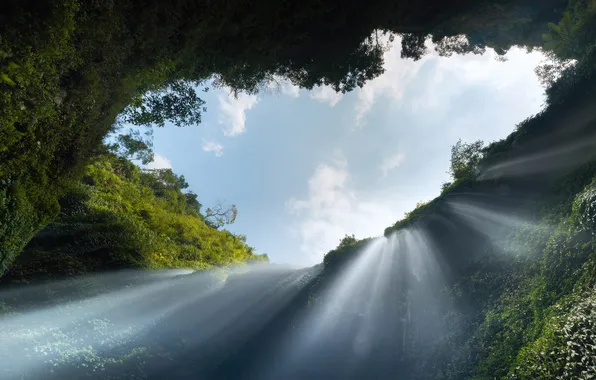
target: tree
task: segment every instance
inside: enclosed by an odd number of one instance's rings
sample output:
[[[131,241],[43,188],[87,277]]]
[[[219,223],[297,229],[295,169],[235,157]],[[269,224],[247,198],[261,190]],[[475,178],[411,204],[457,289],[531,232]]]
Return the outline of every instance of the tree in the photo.
[[[451,164],[449,173],[452,177],[454,181],[458,181],[468,179],[475,179],[477,174],[477,166],[484,155],[482,149],[484,144],[481,140],[471,143],[463,143],[460,139],[451,149]]]
[[[344,248],[352,245],[358,242],[358,240],[356,239],[354,234],[350,235],[346,234],[341,240],[340,238],[340,244],[339,242],[338,248]]]
[[[554,52],[557,57],[563,60],[572,59],[579,59],[592,47],[596,44],[594,41],[596,37],[596,2],[589,0],[571,0],[567,9],[563,14],[558,23],[548,22],[548,32],[541,34],[544,41],[544,50]]]
[[[406,33],[402,35],[401,44],[401,58],[411,58],[415,61],[421,59],[423,55],[427,53],[426,43],[427,35],[425,34]]]
[[[140,160],[143,165],[145,165],[153,161],[154,157],[152,135],[150,131],[145,135],[149,138],[143,139],[140,134],[140,131],[136,130],[130,130],[128,133],[120,134],[116,137],[116,142],[108,145],[108,149],[122,157],[135,160]]]
[[[136,125],[162,126],[169,122],[179,126],[197,124],[205,105],[195,88],[209,79],[234,91],[258,92],[272,77],[286,79],[303,88],[326,85],[340,92],[351,91],[383,73],[383,58],[386,48],[377,37],[379,31],[404,36],[404,56],[418,57],[423,53],[422,36],[431,36],[435,42],[461,35],[466,36],[470,48],[494,47],[501,53],[514,45],[539,46],[547,23],[559,20],[568,0],[487,0],[482,2],[467,0],[446,1],[380,0],[348,2],[339,0],[267,1],[223,0],[219,1],[165,0],[80,1],[72,0],[5,0],[0,10],[0,89],[0,173],[15,182],[20,190],[11,191],[7,203],[16,207],[0,207],[0,220],[23,220],[0,229],[1,262],[10,263],[36,229],[54,219],[58,211],[58,197],[77,177],[98,149],[118,118]],[[143,146],[125,140],[132,148],[144,150]],[[0,184],[0,192],[8,190]]]
[[[571,0],[567,8],[558,23],[548,22],[548,32],[541,34],[544,41],[544,52],[546,59],[536,68],[535,72],[543,86],[549,88],[560,78],[564,71],[573,67],[577,61],[587,55],[596,45],[596,2],[588,0]]]
[[[235,205],[228,206],[220,201],[215,206],[208,208],[205,212],[205,222],[214,228],[218,229],[226,225],[234,223],[236,219],[238,211]]]
[[[561,76],[565,70],[574,66],[575,65],[575,61],[571,59],[564,59],[560,57],[552,51],[544,51],[545,58],[535,69],[535,73],[540,83],[547,88],[551,87]]]
[[[540,35],[548,21],[556,21],[559,16],[553,9],[566,4],[567,0],[523,0],[518,2],[494,0],[475,2],[464,0],[449,2],[433,0],[423,3],[406,0],[359,2],[346,3],[338,0],[321,2],[317,0],[270,2],[257,3],[232,0],[217,2],[183,2],[177,7],[171,7],[168,2],[156,1],[149,7],[145,2],[130,0],[128,27],[133,35],[151,36],[140,41],[130,53],[144,61],[157,54],[175,63],[170,74],[177,79],[201,81],[214,75],[220,84],[236,90],[258,91],[261,85],[273,76],[283,77],[304,88],[325,84],[341,92],[350,91],[382,73],[383,50],[375,37],[378,30],[402,35],[403,56],[418,58],[424,53],[424,39],[432,35],[435,42],[461,35],[468,36],[470,48],[492,46],[503,52],[513,45],[524,44],[537,46],[542,43]],[[154,20],[168,20],[158,24]]]
[[[444,57],[448,57],[454,54],[464,54],[469,53],[478,54],[482,54],[486,51],[486,47],[482,45],[475,45],[471,43],[468,38],[464,35],[457,35],[455,36],[450,36],[439,38],[433,36],[432,40],[435,45],[435,49],[439,54],[439,55]]]
[[[199,214],[201,213],[202,204],[198,201],[197,196],[194,192],[190,191],[186,193],[185,194],[186,202],[188,206],[189,207],[194,210]]]
[[[452,182],[444,182],[446,183],[442,183],[440,189],[441,187],[441,194],[442,194],[448,189],[449,189],[452,184]]]
[[[182,80],[178,80],[166,88],[144,94],[138,94],[124,111],[120,118],[122,122],[129,123],[139,126],[154,126],[163,127],[168,121],[179,127],[200,124],[201,120],[201,113],[206,111],[205,102],[198,97],[195,88],[200,84],[192,81],[187,82]]]
[[[146,186],[152,190],[156,197],[165,198],[181,199],[180,206],[184,208],[184,204],[188,205],[191,201],[191,207],[200,207],[200,203],[196,200],[196,194],[188,195],[184,194],[184,197],[179,197],[179,193],[183,190],[188,188],[189,185],[184,176],[173,173],[172,169],[166,168],[168,169],[144,169],[144,174],[141,178],[141,182]]]

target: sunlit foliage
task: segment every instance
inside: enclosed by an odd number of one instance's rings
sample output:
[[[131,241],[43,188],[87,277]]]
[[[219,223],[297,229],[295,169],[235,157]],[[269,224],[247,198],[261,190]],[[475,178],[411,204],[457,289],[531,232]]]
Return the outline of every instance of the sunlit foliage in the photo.
[[[443,259],[458,268],[458,274],[446,293],[455,303],[464,307],[465,312],[449,313],[444,316],[449,331],[421,360],[429,366],[420,378],[455,379],[562,379],[591,378],[594,374],[595,345],[592,340],[594,321],[592,309],[596,272],[594,208],[594,179],[596,175],[595,161],[568,166],[565,170],[548,170],[548,166],[557,163],[551,158],[535,164],[547,169],[540,176],[532,172],[512,178],[503,177],[507,170],[495,170],[486,176],[478,175],[509,160],[514,163],[528,151],[540,153],[535,144],[545,151],[559,140],[574,141],[590,138],[594,123],[592,109],[595,81],[593,40],[583,39],[579,34],[588,35],[595,22],[579,21],[589,19],[589,12],[578,16],[577,9],[590,10],[590,2],[573,1],[559,24],[561,33],[573,33],[557,50],[561,57],[578,59],[576,63],[561,71],[547,90],[547,107],[540,113],[523,121],[509,137],[483,148],[481,143],[465,145],[460,142],[453,148],[451,173],[454,181],[445,185],[440,197],[412,211],[385,232],[386,237],[403,228],[422,228],[436,235]],[[462,194],[484,195],[485,202],[498,210],[504,204],[499,199],[515,189],[521,194],[532,194],[529,198],[518,202],[511,212],[525,217],[530,223],[524,227],[508,226],[503,247],[494,247],[488,240],[473,240],[474,230],[464,229],[456,223],[456,217],[446,212],[444,201]],[[441,223],[449,223],[450,229],[442,231]],[[440,362],[427,356],[445,358]],[[463,250],[464,258],[455,258]],[[582,25],[569,26],[571,21]],[[461,246],[456,241],[466,241]]]
[[[423,230],[441,249],[440,263],[449,275],[442,294],[458,309],[440,316],[446,332],[421,348],[413,335],[403,334],[403,347],[416,347],[419,351],[400,350],[414,379],[501,379],[572,378],[593,376],[594,290],[596,283],[593,194],[596,165],[592,162],[531,184],[496,173],[485,179],[477,175],[525,150],[531,142],[550,136],[584,138],[590,130],[595,87],[594,2],[590,0],[447,2],[376,1],[370,2],[307,1],[255,2],[130,1],[82,2],[63,0],[35,2],[8,0],[0,15],[0,259],[3,273],[27,244],[7,278],[16,282],[123,267],[185,267],[200,269],[267,259],[246,245],[246,238],[218,229],[236,220],[236,207],[216,206],[204,211],[196,194],[187,191],[188,182],[168,169],[143,171],[126,159],[150,160],[150,145],[134,132],[117,137],[110,155],[101,143],[123,121],[139,126],[192,125],[200,122],[204,104],[196,91],[208,79],[235,92],[255,93],[272,77],[283,77],[306,89],[325,84],[342,93],[360,87],[383,72],[382,59],[386,47],[376,32],[402,35],[402,57],[417,59],[428,52],[425,42],[430,36],[440,55],[481,52],[491,46],[501,55],[514,45],[544,48],[560,63],[577,63],[544,74],[556,73],[556,80],[544,80],[548,85],[546,110],[520,123],[509,137],[483,148],[481,142],[454,145],[451,165],[452,183],[444,186],[441,197],[418,206],[385,232],[387,236],[408,228]],[[514,208],[530,222],[522,228],[512,222],[499,237],[508,244],[498,247],[484,234],[459,222],[446,206],[447,200],[466,193],[499,194],[515,189],[532,195]],[[314,283],[330,282],[370,241],[347,236],[324,259],[325,272]],[[403,311],[418,294],[413,286],[399,289],[383,306]],[[65,341],[65,353],[97,364],[97,354]],[[409,321],[402,317],[394,325],[404,333]],[[318,300],[316,285],[307,301]],[[391,279],[398,283],[400,271]]]
[[[559,21],[564,0],[508,2],[434,1],[427,4],[410,1],[378,1],[368,2],[314,1],[246,2],[231,0],[214,2],[188,1],[94,1],[54,0],[32,1],[6,0],[0,11],[0,179],[0,193],[4,194],[0,204],[0,263],[7,268],[31,237],[59,214],[58,199],[80,176],[118,120],[140,125],[164,126],[169,123],[180,126],[199,124],[205,105],[196,90],[211,78],[216,86],[227,86],[234,92],[256,93],[273,78],[285,78],[304,89],[325,84],[340,92],[351,91],[381,74],[386,44],[379,34],[402,35],[404,56],[416,59],[425,52],[424,41],[429,35],[439,45],[441,54],[462,53],[494,47],[501,53],[514,45],[539,46],[547,23]],[[148,161],[150,152],[131,140],[122,140],[120,145],[133,149],[132,157]]]
[[[85,170],[82,181],[75,184],[60,198],[61,212],[57,219],[39,233],[23,251],[23,260],[17,260],[7,280],[34,279],[45,276],[66,276],[107,269],[129,267],[162,268],[180,267],[198,269],[257,261],[267,260],[266,256],[256,255],[253,248],[228,231],[215,229],[206,223],[196,194],[184,191],[189,187],[183,176],[178,176],[169,169],[143,170],[126,160],[107,153],[95,159]]]
[[[451,149],[451,164],[449,173],[454,181],[459,181],[469,179],[474,179],[478,171],[478,165],[483,156],[482,149],[484,145],[482,141],[477,141],[473,143],[463,143],[460,139]]]

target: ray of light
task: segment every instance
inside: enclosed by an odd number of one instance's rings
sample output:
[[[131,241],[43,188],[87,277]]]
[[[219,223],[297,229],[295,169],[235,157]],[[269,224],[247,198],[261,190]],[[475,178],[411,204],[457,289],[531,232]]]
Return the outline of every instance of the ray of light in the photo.
[[[552,172],[559,170],[578,166],[595,158],[594,148],[596,148],[596,135],[592,135],[575,141],[562,143],[557,144],[546,149],[540,149],[535,153],[519,155],[516,157],[499,162],[482,169],[478,177],[481,180],[485,180],[500,177],[520,177],[528,175]]]
[[[497,246],[503,250],[508,250],[507,234],[514,229],[527,228],[537,228],[533,222],[518,216],[489,209],[477,206],[471,203],[467,203],[459,201],[448,201],[447,203],[451,210],[457,215],[461,217],[464,222],[474,229],[487,237]]]

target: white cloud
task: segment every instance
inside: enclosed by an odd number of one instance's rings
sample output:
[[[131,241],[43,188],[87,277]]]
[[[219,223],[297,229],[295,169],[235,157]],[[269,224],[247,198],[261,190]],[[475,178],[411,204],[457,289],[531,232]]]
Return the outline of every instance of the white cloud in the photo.
[[[271,90],[279,92],[292,98],[298,98],[300,94],[300,88],[292,83],[288,79],[282,78],[278,78],[276,77],[267,84],[267,87]]]
[[[404,204],[396,199],[360,193],[354,190],[346,159],[337,159],[334,163],[318,165],[308,181],[308,195],[306,199],[290,198],[286,204],[288,210],[296,219],[297,223],[296,228],[302,242],[300,249],[310,257],[310,261],[320,261],[325,253],[337,246],[341,238],[348,234],[354,234],[360,238],[382,235],[384,228],[395,222],[400,214],[394,211],[402,208]]]
[[[428,52],[418,61],[400,58],[401,39],[396,37],[390,48],[384,55],[384,64],[385,72],[380,76],[366,83],[363,88],[357,89],[356,120],[356,127],[362,127],[365,123],[365,118],[380,97],[387,97],[397,106],[409,105],[413,112],[427,112],[449,107],[451,98],[469,86],[476,85],[486,86],[490,91],[499,91],[529,78],[525,78],[544,57],[540,52],[526,53],[523,49],[513,48],[506,56],[506,62],[499,62],[495,53],[491,49],[482,55],[459,55],[455,54],[450,57],[440,57],[429,40],[427,44]],[[416,79],[416,88],[411,87]],[[425,73],[419,73],[424,67]],[[407,90],[408,96],[403,98]],[[425,64],[432,65],[425,68]],[[419,81],[422,75],[423,81]]]
[[[288,81],[287,81],[281,84],[281,92],[284,94],[289,96],[293,98],[298,98],[300,94],[299,92],[300,88],[299,87],[294,85]]]
[[[385,158],[381,164],[382,178],[386,178],[389,172],[394,169],[400,166],[402,163],[404,159],[404,154],[399,153]]]
[[[219,157],[223,155],[223,146],[220,144],[214,141],[203,141],[202,149],[206,152],[214,152],[215,156]]]
[[[406,87],[416,76],[423,64],[437,55],[431,50],[418,61],[414,61],[410,59],[403,59],[400,57],[401,51],[401,39],[397,36],[384,55],[384,66],[385,72],[380,76],[366,83],[363,88],[356,90],[358,98],[356,109],[356,126],[361,127],[364,123],[364,118],[371,109],[376,100],[380,96],[387,96],[396,101],[402,100]],[[388,36],[383,36],[383,43],[388,43]]]
[[[159,154],[155,154],[154,159],[152,162],[144,166],[148,169],[171,169],[172,165],[170,161],[164,156]]]
[[[329,86],[316,86],[310,93],[310,97],[313,99],[323,103],[327,103],[329,106],[333,107],[342,99],[343,95],[342,93],[338,93]]]
[[[219,122],[223,127],[224,136],[236,136],[241,134],[245,131],[246,111],[252,109],[257,104],[259,100],[256,95],[249,95],[241,92],[236,99],[231,95],[220,94],[219,99],[219,103],[220,109]]]
[[[529,87],[535,87],[536,81],[533,71],[544,57],[540,52],[527,53],[524,49],[514,48],[507,53],[504,60],[497,60],[498,56],[493,50],[488,50],[482,55],[454,55],[448,58],[442,57],[434,57],[435,69],[425,82],[424,88],[420,91],[420,95],[412,97],[409,102],[414,112],[434,112],[451,108],[451,99],[471,88],[482,88],[482,91],[496,94],[503,91],[511,91],[512,87]]]

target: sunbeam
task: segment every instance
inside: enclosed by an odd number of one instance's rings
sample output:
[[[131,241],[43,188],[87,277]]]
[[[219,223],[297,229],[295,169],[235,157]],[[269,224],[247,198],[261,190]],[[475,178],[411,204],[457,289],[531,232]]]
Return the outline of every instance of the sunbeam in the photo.
[[[77,356],[91,356],[92,361],[97,361],[98,352],[111,350],[129,341],[141,332],[158,321],[166,315],[191,302],[195,302],[203,296],[218,289],[218,281],[213,285],[198,287],[206,284],[208,273],[185,278],[180,276],[193,271],[174,270],[152,273],[136,274],[138,285],[129,285],[136,280],[129,271],[92,277],[86,280],[97,281],[101,278],[113,281],[108,287],[114,287],[114,283],[120,283],[120,289],[91,297],[58,304],[54,306],[40,308],[4,316],[1,324],[0,346],[3,352],[0,356],[0,364],[6,372],[21,373],[35,372],[45,365],[58,366],[72,360],[78,360]],[[172,292],[178,289],[189,289],[188,282],[192,282],[192,292],[181,298],[172,298]],[[21,296],[26,295],[38,290],[40,286],[33,286],[21,292]],[[4,299],[11,299],[10,290],[3,294]],[[63,281],[55,285],[63,290],[66,285]],[[77,279],[74,285],[78,285],[87,279]]]
[[[482,168],[478,176],[478,180],[488,180],[494,178],[521,177],[545,173],[556,173],[566,169],[572,168],[593,160],[595,156],[594,149],[596,146],[596,135],[592,134],[570,142],[558,142],[542,149],[535,149],[535,153],[529,153],[525,152],[517,155],[510,159],[500,160],[496,163]]]
[[[448,207],[467,224],[472,228],[487,237],[497,246],[505,251],[508,249],[507,235],[514,229],[527,228],[534,228],[533,222],[518,216],[478,206],[470,202],[454,201],[446,201]]]

